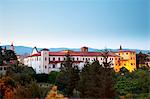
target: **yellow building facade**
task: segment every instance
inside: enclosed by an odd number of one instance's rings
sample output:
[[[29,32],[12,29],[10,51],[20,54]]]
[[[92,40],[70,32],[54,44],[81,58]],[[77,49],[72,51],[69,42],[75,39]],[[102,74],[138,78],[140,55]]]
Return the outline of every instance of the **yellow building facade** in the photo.
[[[131,72],[135,70],[136,68],[136,52],[135,51],[125,50],[118,50],[120,51],[116,52],[116,55],[120,56],[115,60],[115,67],[114,68],[117,73],[120,69],[120,68],[124,67],[130,71]]]

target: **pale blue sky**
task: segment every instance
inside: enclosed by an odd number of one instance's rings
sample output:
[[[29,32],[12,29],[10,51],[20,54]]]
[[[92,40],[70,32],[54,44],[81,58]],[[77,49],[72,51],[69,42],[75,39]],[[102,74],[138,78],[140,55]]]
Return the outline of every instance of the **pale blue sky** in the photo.
[[[127,48],[150,49],[150,19],[149,21],[150,15],[149,11],[150,7],[149,0],[0,0],[0,40],[2,44],[9,44],[13,41],[15,45],[18,45],[44,47],[63,47],[78,48],[82,46],[86,46],[96,48],[105,48],[103,47],[112,48],[119,48],[120,44]]]

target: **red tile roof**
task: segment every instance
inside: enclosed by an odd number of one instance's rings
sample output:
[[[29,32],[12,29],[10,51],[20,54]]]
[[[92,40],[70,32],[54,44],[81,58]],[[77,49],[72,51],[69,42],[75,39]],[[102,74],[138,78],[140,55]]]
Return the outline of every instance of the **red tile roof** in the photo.
[[[117,50],[119,51],[114,53],[125,52],[132,52],[136,53],[136,51],[128,50]]]
[[[51,64],[54,63],[52,64],[58,63],[62,63],[66,61],[50,61],[49,64]],[[74,63],[79,63],[84,61],[71,61]]]
[[[71,56],[102,56],[102,53],[100,52],[80,52],[70,51],[66,52],[68,51],[64,52],[66,51],[61,51],[59,52],[49,52],[49,56],[64,56],[68,54]],[[109,56],[116,57],[120,57],[117,55],[113,52],[109,52]],[[41,52],[38,52],[38,53],[28,56],[30,57],[37,56],[41,56]]]
[[[28,57],[38,56],[42,56],[41,55],[40,51],[39,53],[33,54]]]

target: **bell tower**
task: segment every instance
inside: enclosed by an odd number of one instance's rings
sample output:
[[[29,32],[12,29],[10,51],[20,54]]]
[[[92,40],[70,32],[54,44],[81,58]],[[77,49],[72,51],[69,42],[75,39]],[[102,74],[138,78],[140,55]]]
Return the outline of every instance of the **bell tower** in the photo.
[[[10,46],[10,50],[14,51],[14,49],[13,42]]]
[[[121,44],[119,50],[122,50],[122,47]]]

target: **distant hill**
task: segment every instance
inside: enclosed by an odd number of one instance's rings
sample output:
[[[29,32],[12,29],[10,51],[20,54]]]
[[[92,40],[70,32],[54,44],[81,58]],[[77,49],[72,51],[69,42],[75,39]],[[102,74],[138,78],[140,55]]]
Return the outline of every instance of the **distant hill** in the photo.
[[[31,53],[33,48],[32,47],[20,46],[15,46],[15,51],[18,55],[29,54]],[[49,48],[50,51],[55,51],[53,52],[58,51],[67,50],[80,51],[80,48],[68,48],[63,47],[59,48]],[[132,50],[137,52],[135,53],[139,53],[141,50],[142,53],[146,53],[150,52],[150,50],[146,50],[134,49],[129,49],[126,48],[122,50]],[[104,49],[101,49],[89,48],[89,51],[100,51]],[[2,47],[6,46],[7,49],[11,48],[10,47],[10,45],[3,45]],[[107,49],[113,51],[118,51],[118,49]],[[44,49],[42,48],[37,48],[39,52],[41,49]]]

